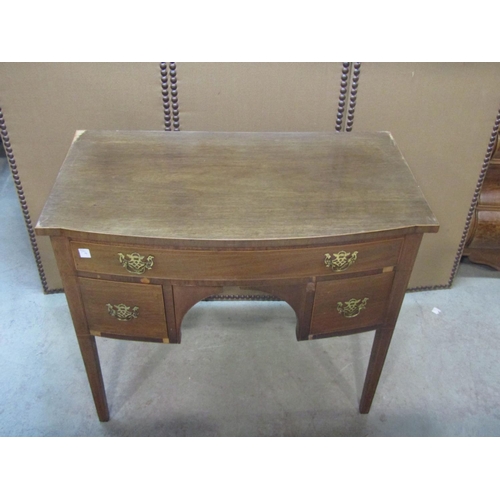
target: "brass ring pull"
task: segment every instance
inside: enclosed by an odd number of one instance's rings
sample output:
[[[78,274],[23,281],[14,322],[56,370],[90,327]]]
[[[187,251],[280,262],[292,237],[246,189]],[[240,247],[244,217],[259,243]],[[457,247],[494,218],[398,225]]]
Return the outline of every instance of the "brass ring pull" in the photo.
[[[109,314],[114,317],[120,321],[129,321],[138,317],[139,306],[134,306],[131,311],[131,307],[124,304],[113,305],[108,303],[106,304]]]
[[[133,274],[143,274],[147,270],[152,269],[154,262],[153,262],[155,256],[149,255],[144,262],[145,257],[137,253],[126,254],[126,258],[123,253],[118,253],[119,261],[127,271]]]
[[[338,312],[347,318],[353,318],[359,315],[362,310],[366,308],[367,301],[370,299],[366,298],[362,299],[357,299],[353,298],[346,302],[337,302],[337,308]]]
[[[333,257],[328,253],[325,254],[325,258],[324,262],[327,268],[331,268],[334,272],[340,272],[345,270],[349,268],[357,259],[358,251],[351,253],[345,251],[341,251],[332,255]]]

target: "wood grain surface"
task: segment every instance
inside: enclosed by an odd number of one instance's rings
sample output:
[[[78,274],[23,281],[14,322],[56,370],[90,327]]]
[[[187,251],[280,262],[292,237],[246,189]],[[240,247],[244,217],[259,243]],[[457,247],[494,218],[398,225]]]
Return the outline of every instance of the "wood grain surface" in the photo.
[[[389,133],[252,133],[180,132],[174,134],[152,131],[83,131],[74,141],[37,225],[37,234],[68,235],[75,232],[179,241],[218,241],[222,247],[226,243],[282,240],[285,246],[291,240],[310,244],[315,238],[404,229],[408,232],[436,232],[438,223],[428,206],[405,161]]]
[[[89,332],[89,327],[86,316],[81,292],[75,270],[68,239],[60,237],[51,237],[51,241],[61,277],[63,281],[64,288],[76,335],[82,358],[84,364],[99,420],[104,422],[109,420],[109,411],[97,347],[95,339]]]
[[[110,333],[140,337],[151,337],[168,338],[162,287],[158,285],[149,285],[133,283],[121,283],[95,279],[79,278],[78,281],[82,296],[88,324],[90,330],[99,332]],[[127,321],[121,321],[109,314],[107,307],[108,303],[114,306],[123,304],[131,308],[138,307],[138,317]]]
[[[126,256],[137,252],[146,259],[150,255],[154,258],[152,268],[145,271],[141,276],[153,278],[193,280],[214,279],[218,280],[231,279],[244,279],[277,278],[318,275],[335,276],[396,265],[403,240],[398,239],[369,243],[352,243],[344,245],[309,248],[271,250],[177,250],[125,245],[103,245],[85,242],[72,241],[71,246],[76,269],[80,272],[85,272],[138,277],[130,272],[120,263],[118,256],[121,253]],[[344,271],[334,271],[325,265],[325,253],[333,256],[340,251],[346,251],[351,255],[358,251],[356,261]],[[82,258],[79,250],[86,250],[91,258]]]
[[[311,323],[311,334],[317,334],[375,326],[383,323],[387,306],[387,301],[391,290],[394,274],[390,272],[371,276],[335,281],[326,281],[317,283]],[[356,317],[348,318],[338,312],[337,307],[339,301],[343,305],[352,299],[360,300],[368,299],[366,306]]]
[[[489,163],[481,190],[479,196],[478,204],[474,212],[469,230],[468,239],[462,255],[467,256],[473,262],[487,265],[497,270],[500,270],[500,144],[497,139],[496,151]]]

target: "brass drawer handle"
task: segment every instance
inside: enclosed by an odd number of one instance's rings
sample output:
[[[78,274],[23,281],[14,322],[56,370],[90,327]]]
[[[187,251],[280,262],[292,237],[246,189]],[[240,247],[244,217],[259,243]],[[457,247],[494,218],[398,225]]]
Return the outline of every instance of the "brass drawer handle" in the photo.
[[[345,270],[349,268],[357,259],[358,251],[352,253],[344,251],[340,251],[340,252],[333,254],[333,257],[328,253],[325,254],[325,258],[324,262],[327,268],[331,268],[334,272],[340,272]]]
[[[347,318],[353,318],[359,315],[362,310],[365,309],[368,300],[368,298],[361,299],[357,299],[353,298],[346,302],[337,302],[337,308],[338,312]]]
[[[135,305],[130,311],[131,307],[124,304],[113,305],[108,303],[106,304],[109,314],[115,318],[120,321],[129,321],[138,317],[138,313],[139,307]]]
[[[155,256],[149,255],[144,262],[145,257],[137,253],[126,254],[126,258],[123,253],[118,253],[119,262],[132,274],[143,274],[147,270],[152,269],[154,262],[153,262]]]

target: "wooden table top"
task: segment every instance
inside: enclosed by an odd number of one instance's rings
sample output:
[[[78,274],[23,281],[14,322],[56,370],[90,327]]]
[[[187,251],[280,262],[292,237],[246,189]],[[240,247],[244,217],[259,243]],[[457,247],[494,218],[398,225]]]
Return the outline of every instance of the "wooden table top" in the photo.
[[[220,245],[264,242],[309,244],[344,235],[388,231],[405,233],[414,232],[437,232],[438,224],[402,155],[388,132],[374,133],[245,133],[139,131],[84,131],[77,133],[37,225],[36,234],[52,235],[85,233],[185,242],[217,241]]]

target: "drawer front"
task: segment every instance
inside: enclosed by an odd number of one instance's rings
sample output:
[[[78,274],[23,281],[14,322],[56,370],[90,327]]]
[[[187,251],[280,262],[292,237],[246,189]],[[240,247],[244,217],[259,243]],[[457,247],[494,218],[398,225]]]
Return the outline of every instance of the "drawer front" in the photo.
[[[309,248],[272,250],[176,250],[120,245],[111,245],[71,242],[76,270],[94,273],[173,279],[200,280],[211,280],[251,279],[345,274],[393,266],[397,264],[402,238],[384,241]]]
[[[168,339],[162,287],[158,285],[146,285],[134,283],[120,283],[102,280],[79,278],[79,283],[88,323],[90,330],[102,333],[106,333],[137,337]]]
[[[498,210],[491,210],[477,209],[477,219],[476,228],[474,234],[474,238],[470,244],[470,248],[496,248],[500,247],[500,194],[499,192]]]
[[[311,325],[311,334],[330,333],[336,330],[341,331],[368,327],[377,325],[383,322],[392,285],[394,273],[390,272],[363,277],[344,280],[321,281],[317,283]]]

